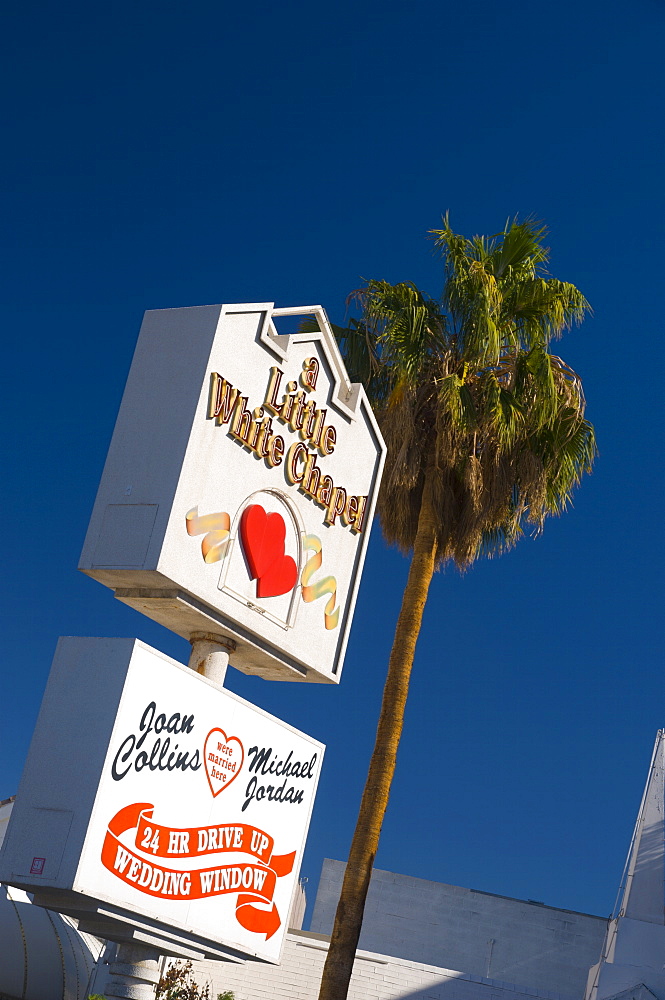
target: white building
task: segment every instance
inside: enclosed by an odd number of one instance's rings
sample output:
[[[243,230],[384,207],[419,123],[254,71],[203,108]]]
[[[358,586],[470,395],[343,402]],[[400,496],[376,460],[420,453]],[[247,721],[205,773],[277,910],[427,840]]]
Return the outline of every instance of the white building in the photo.
[[[617,914],[611,919],[376,870],[371,882],[348,1000],[527,1000],[531,997],[555,1000],[665,1000],[665,833],[664,822],[665,730],[657,736],[647,783],[629,852]],[[197,970],[201,982],[211,981],[211,996],[226,989],[234,991],[236,1000],[265,1000],[269,997],[316,1000],[345,865],[339,862],[325,861],[318,889],[310,932],[293,931],[288,935],[281,967],[247,965],[223,967],[218,963],[201,963]]]
[[[386,872],[373,872],[348,1000],[629,1000],[665,1000],[665,730],[658,734],[648,778],[629,853],[617,914],[611,919]],[[102,992],[105,973],[103,953],[92,977],[89,972],[102,944],[74,930],[74,922],[34,906],[12,889],[5,900],[0,895],[0,1000],[84,1000],[91,991]],[[291,913],[291,925],[279,967],[251,962],[241,965],[212,961],[195,963],[195,974],[201,985],[208,983],[212,1000],[221,992],[232,990],[237,1000],[316,1000],[344,868],[342,862],[324,862],[309,933],[298,929],[302,920],[302,895],[297,893]],[[0,804],[0,840],[10,804]]]
[[[77,930],[76,922],[65,916],[34,906],[26,893],[22,890],[0,885],[0,1000],[85,1000],[104,943]],[[2,843],[13,805],[13,799],[0,801],[0,844]]]

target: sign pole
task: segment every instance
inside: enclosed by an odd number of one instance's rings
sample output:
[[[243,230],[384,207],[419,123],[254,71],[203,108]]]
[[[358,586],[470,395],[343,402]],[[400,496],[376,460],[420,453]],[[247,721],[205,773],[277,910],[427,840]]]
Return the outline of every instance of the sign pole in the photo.
[[[230,654],[236,650],[236,644],[234,640],[224,636],[205,632],[193,632],[189,640],[192,647],[192,651],[188,663],[189,668],[209,679],[218,687],[223,687]]]
[[[160,977],[159,967],[161,956],[158,950],[147,945],[139,944],[121,943],[118,947],[115,961],[109,965],[110,978],[105,988],[105,995],[111,1000],[153,1000]]]

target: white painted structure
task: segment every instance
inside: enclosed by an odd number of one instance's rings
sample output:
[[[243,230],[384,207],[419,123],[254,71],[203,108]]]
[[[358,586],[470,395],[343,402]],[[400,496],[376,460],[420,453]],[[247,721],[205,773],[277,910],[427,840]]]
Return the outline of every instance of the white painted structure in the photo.
[[[90,935],[81,933],[71,918],[33,905],[27,894],[19,889],[0,885],[0,996],[20,1000],[87,1000],[94,980],[95,965],[102,950],[102,943]],[[15,799],[0,801],[0,846],[3,840]]]
[[[361,948],[431,965],[567,996],[581,997],[589,969],[599,955],[607,925],[605,918],[526,901],[374,869],[372,875],[359,944]],[[344,863],[325,859],[311,922],[311,931],[329,935],[331,931],[345,868]]]
[[[579,1000],[580,994],[567,995],[526,985],[479,976],[424,963],[358,949],[347,1000],[531,1000]],[[213,962],[196,963],[196,978],[202,984],[211,983],[211,997],[230,989],[237,1000],[317,1000],[322,972],[328,946],[328,937],[296,931],[288,933],[281,967],[266,966],[259,968],[255,965],[231,966]]]
[[[606,1000],[620,996],[630,1000],[650,1000],[650,995],[665,1000],[665,833],[664,820],[665,730],[660,730],[657,736],[647,782],[626,864],[617,913],[609,925],[600,961],[590,971],[585,1000]]]
[[[0,853],[0,879],[35,894],[35,902],[78,918],[82,927],[107,939],[156,947],[168,954],[278,962],[298,875],[323,754],[321,744],[136,639],[66,638],[59,642],[7,834]]]
[[[348,1000],[583,1000],[665,1000],[661,979],[665,953],[660,910],[664,896],[665,845],[663,839],[665,740],[660,732],[631,847],[618,916],[611,920],[567,910],[383,872],[374,872],[364,934],[375,935],[374,951],[363,947],[357,952]],[[285,939],[281,966],[253,963],[237,964],[207,960],[194,963],[198,982],[211,985],[210,996],[231,989],[237,1000],[316,1000],[329,937],[325,934],[291,928]],[[315,908],[314,923],[329,922],[343,867],[340,862],[326,862]],[[15,948],[0,984],[11,1000],[46,1000],[46,994],[6,992],[7,976],[23,975],[23,953]],[[94,990],[104,991],[106,966],[100,962]],[[77,994],[60,993],[58,986],[47,999],[71,998]],[[436,928],[424,934],[423,910]],[[592,967],[585,995],[585,964]],[[424,960],[427,949],[434,961]],[[3,954],[0,939],[0,974]]]
[[[379,871],[373,873],[348,1000],[527,1000],[532,997],[562,1000],[665,1000],[665,837],[665,731],[658,732],[647,783],[629,853],[617,916],[612,920],[567,910]],[[316,1000],[329,939],[327,933],[289,933],[281,968],[225,967],[209,962],[198,967],[200,982],[211,981],[214,993],[231,988],[238,1000],[267,1000],[273,998]],[[344,868],[342,862],[325,862],[312,920],[313,930],[330,931]]]
[[[361,384],[350,384],[325,312],[319,305],[276,310],[271,302],[149,311],[145,316],[78,568],[112,589],[121,600],[188,639],[198,631],[232,638],[231,666],[273,680],[339,682],[386,449]],[[282,316],[314,315],[319,330],[279,336],[274,322]]]

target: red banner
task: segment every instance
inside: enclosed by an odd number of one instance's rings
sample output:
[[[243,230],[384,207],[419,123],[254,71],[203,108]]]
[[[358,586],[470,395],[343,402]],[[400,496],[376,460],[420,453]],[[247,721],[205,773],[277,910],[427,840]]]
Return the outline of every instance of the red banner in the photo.
[[[101,854],[102,863],[111,873],[139,891],[154,897],[175,900],[191,900],[238,892],[236,919],[248,930],[271,937],[280,926],[281,920],[273,899],[277,878],[291,873],[295,859],[295,852],[286,855],[272,856],[274,840],[260,829],[244,824],[174,829],[151,822],[154,806],[150,803],[135,803],[120,810],[109,823]],[[194,857],[221,852],[245,853],[258,860],[202,869],[174,870],[154,863],[153,857]],[[137,828],[135,843],[137,849],[147,854],[150,860],[140,856],[120,842],[119,837],[133,826]],[[269,909],[255,907],[255,903],[269,904]]]
[[[138,822],[136,838],[136,848],[160,857],[196,857],[211,853],[228,852],[240,852],[250,854],[263,863],[269,864],[274,844],[273,838],[260,829],[244,824],[236,824],[176,829],[157,824],[152,821],[153,808],[142,810]]]

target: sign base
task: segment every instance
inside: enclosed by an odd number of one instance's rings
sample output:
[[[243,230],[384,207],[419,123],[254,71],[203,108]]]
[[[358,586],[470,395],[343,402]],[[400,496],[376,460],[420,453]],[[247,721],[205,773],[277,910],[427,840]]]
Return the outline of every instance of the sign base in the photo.
[[[122,909],[109,903],[94,900],[73,892],[44,891],[43,887],[24,885],[24,890],[34,892],[33,904],[65,914],[77,920],[79,930],[118,944],[129,943],[142,944],[156,949],[167,956],[196,961],[207,959],[223,960],[242,964],[247,960],[262,961],[229,948],[222,947],[191,933],[181,934],[172,928]]]
[[[255,635],[186,592],[173,589],[120,588],[113,591],[117,599],[181,636],[189,640],[194,633],[203,631],[221,633],[233,638],[237,648],[230,656],[230,665],[247,675],[257,674],[267,680],[282,681],[308,681],[318,683],[335,683],[334,679],[319,675],[308,669],[305,665],[283,653],[279,654],[281,663],[276,662],[274,650],[268,650]]]

